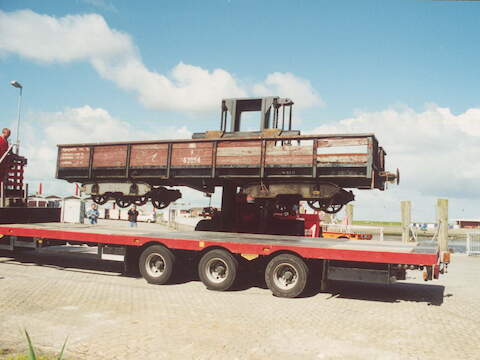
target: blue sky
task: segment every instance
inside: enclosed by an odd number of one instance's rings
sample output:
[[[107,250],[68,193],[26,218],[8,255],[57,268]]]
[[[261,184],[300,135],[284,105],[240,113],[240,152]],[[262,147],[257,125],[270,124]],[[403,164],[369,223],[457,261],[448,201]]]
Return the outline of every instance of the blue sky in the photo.
[[[99,14],[110,28],[128,35],[146,69],[166,75],[180,62],[211,71],[220,68],[232,75],[239,87],[248,88],[262,82],[272,73],[289,73],[308,82],[320,101],[300,109],[298,126],[307,131],[324,127],[344,129],[345,125],[337,125],[346,119],[359,119],[360,114],[378,114],[390,109],[402,114],[411,113],[413,118],[429,119],[428,110],[432,105],[450,110],[447,118],[467,113],[469,109],[480,108],[479,84],[480,66],[479,36],[480,2],[415,1],[145,1],[141,2],[96,0],[80,1],[0,1],[0,8],[7,16],[18,10],[29,9],[37,14],[59,19],[67,15]],[[42,128],[47,120],[36,124],[35,117],[48,119],[48,114],[86,106],[107,111],[110,116],[137,129],[143,129],[154,137],[165,137],[165,126],[186,127],[190,132],[218,128],[218,106],[199,111],[177,107],[169,108],[151,101],[142,102],[135,86],[126,89],[121,86],[117,75],[103,75],[82,56],[68,61],[48,60],[0,47],[0,89],[1,123],[11,124],[16,115],[16,90],[7,84],[10,80],[17,79],[25,86],[23,111],[32,129]],[[470,217],[477,217],[474,206],[468,202],[472,192],[450,194],[446,187],[436,193],[426,193],[415,188],[415,181],[407,182],[401,197],[415,198],[445,196],[458,198]],[[390,139],[387,134],[385,148],[394,161],[395,138]],[[463,147],[456,156],[473,156],[468,147]],[[396,156],[402,167],[409,167],[409,162]],[[461,179],[471,181],[472,174],[468,173]],[[434,112],[435,116],[444,116],[442,111]],[[406,173],[416,174],[412,166]],[[389,216],[396,216],[397,212],[392,210]],[[366,115],[369,126],[373,120]],[[394,128],[379,130],[387,133]],[[422,163],[430,163],[428,156]],[[449,137],[447,128],[443,137]],[[50,40],[39,38],[39,42]]]
[[[209,69],[220,67],[247,81],[261,79],[266,73],[287,71],[309,79],[328,105],[310,115],[312,122],[337,120],[351,115],[355,109],[379,110],[393,104],[404,103],[419,109],[426,102],[449,105],[455,113],[479,105],[478,86],[480,55],[477,46],[479,32],[480,4],[468,2],[392,1],[205,1],[146,1],[142,2],[114,1],[114,10],[80,1],[0,1],[0,7],[5,11],[29,8],[36,12],[60,17],[69,14],[100,13],[110,26],[131,35],[147,67],[165,72],[181,61]],[[160,121],[158,111],[148,111],[138,103],[134,97],[99,77],[87,64],[78,62],[56,66],[42,65],[11,56],[3,60],[1,80],[21,77],[26,87],[25,97],[27,110],[57,110],[67,106],[89,104],[106,108],[114,115],[127,120],[133,118]],[[12,89],[1,87],[2,102],[12,98]],[[7,116],[16,115],[11,110]]]

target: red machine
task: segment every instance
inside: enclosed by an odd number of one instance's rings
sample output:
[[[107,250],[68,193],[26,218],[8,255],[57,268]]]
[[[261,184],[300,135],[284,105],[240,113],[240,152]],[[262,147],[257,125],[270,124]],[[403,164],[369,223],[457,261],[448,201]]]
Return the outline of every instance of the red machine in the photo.
[[[9,146],[8,150],[0,156],[0,208],[9,207],[18,207],[25,206],[27,193],[24,188],[24,168],[27,163],[27,159],[24,157],[14,153],[12,151],[13,146]]]
[[[374,237],[371,234],[348,232],[338,232],[322,231],[320,216],[318,212],[312,214],[298,213],[298,208],[295,202],[287,203],[274,204],[274,208],[270,209],[269,216],[262,216],[262,207],[257,206],[253,198],[248,199],[247,195],[237,194],[235,201],[235,219],[230,228],[223,228],[223,215],[221,211],[215,210],[204,211],[201,215],[207,219],[200,220],[196,227],[196,231],[221,231],[243,233],[258,233],[301,236],[318,238],[321,237],[325,238],[344,239],[370,240]]]

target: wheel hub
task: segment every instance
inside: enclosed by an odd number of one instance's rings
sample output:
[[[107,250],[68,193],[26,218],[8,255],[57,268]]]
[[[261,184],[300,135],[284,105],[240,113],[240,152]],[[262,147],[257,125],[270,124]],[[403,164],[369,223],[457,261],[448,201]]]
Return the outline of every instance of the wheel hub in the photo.
[[[226,274],[226,268],[223,266],[217,266],[214,271],[217,276],[222,277]]]
[[[283,279],[287,282],[288,282],[292,280],[294,275],[293,274],[291,271],[286,271],[283,275]]]
[[[148,256],[146,260],[146,265],[147,263],[146,269],[149,275],[153,277],[158,277],[160,276],[164,273],[165,269],[165,262],[164,258],[159,254],[157,253],[153,253]]]
[[[278,264],[274,271],[274,275],[273,280],[276,286],[280,288],[285,290],[293,287],[297,283],[298,277],[296,269],[291,265],[286,263]]]
[[[156,261],[154,265],[155,269],[155,270],[159,271],[163,271],[164,267],[164,263],[161,261]]]
[[[228,273],[228,267],[227,265],[222,259],[218,258],[214,258],[209,261],[206,267],[206,274],[210,281],[214,282],[215,283],[220,283],[226,280]]]

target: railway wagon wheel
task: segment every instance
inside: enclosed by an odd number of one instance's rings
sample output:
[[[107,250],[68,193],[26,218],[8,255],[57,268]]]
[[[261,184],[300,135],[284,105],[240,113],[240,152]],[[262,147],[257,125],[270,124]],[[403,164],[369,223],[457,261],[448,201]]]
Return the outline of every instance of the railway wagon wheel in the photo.
[[[132,203],[132,202],[129,198],[125,197],[121,197],[116,199],[116,204],[121,208],[125,208],[129,207]]]
[[[338,213],[343,207],[343,204],[332,204],[328,202],[321,202],[317,200],[310,200],[312,201],[307,201],[307,203],[311,209],[318,211],[324,211],[325,213],[332,214]]]
[[[335,214],[339,212],[343,207],[343,204],[332,204],[328,206],[327,206],[323,209],[322,210],[326,213],[331,214]]]
[[[91,197],[94,203],[95,203],[99,205],[103,205],[109,200],[109,196],[104,194],[105,195],[92,195]]]
[[[135,198],[134,197],[133,204],[134,204],[138,206],[142,206],[146,204],[148,201],[148,197],[144,196],[139,196]]]
[[[280,297],[293,298],[299,296],[305,289],[308,278],[308,268],[303,259],[295,255],[289,254],[281,254],[274,257],[268,264],[265,271],[265,279],[268,287],[274,295]]]
[[[175,261],[175,256],[170,250],[162,245],[153,245],[146,248],[141,254],[139,260],[139,267],[141,275],[148,283],[161,285],[167,283],[171,278]]]
[[[151,202],[154,208],[159,209],[163,209],[169,206],[170,205],[170,201],[167,201],[159,199],[152,199]]]
[[[198,267],[199,277],[206,287],[211,290],[224,291],[230,289],[236,280],[238,269],[238,261],[232,254],[225,250],[219,249],[214,249],[204,254],[199,263]]]

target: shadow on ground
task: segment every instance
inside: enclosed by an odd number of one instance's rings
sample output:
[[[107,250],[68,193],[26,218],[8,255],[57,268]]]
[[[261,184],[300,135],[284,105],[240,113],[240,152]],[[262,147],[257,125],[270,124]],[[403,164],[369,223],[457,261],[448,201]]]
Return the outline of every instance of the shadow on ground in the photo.
[[[93,254],[69,253],[37,253],[33,251],[25,250],[20,251],[10,252],[0,251],[0,264],[4,263],[22,266],[36,266],[49,267],[61,270],[74,272],[91,273],[104,276],[119,276],[123,270],[123,262],[97,259]],[[98,271],[103,273],[96,273]]]
[[[445,298],[453,295],[445,293],[445,287],[440,285],[411,283],[398,283],[389,285],[349,282],[330,282],[327,294],[332,294],[326,299],[342,298],[349,299],[395,303],[403,301],[420,302],[429,305],[440,306]],[[0,264],[3,263],[21,266],[39,266],[53,268],[64,271],[89,273],[101,276],[120,276],[124,271],[123,261],[100,260],[92,253],[38,253],[26,250],[15,253],[0,251]],[[241,271],[238,281],[231,291],[244,291],[251,288],[267,289],[262,270],[249,268]],[[199,281],[196,263],[182,266],[177,263],[177,271],[169,285],[176,285],[183,284],[194,281]],[[313,281],[301,297],[306,298],[315,296],[320,293],[319,281]],[[141,277],[138,275],[129,275],[129,277]]]
[[[401,301],[420,302],[430,305],[439,306],[443,303],[445,297],[450,297],[452,294],[445,294],[445,287],[441,285],[430,284],[404,283],[398,283],[389,285],[375,284],[367,284],[348,282],[337,282],[331,284],[328,292],[333,295],[328,299],[337,298],[341,298],[374,301],[396,303]]]

